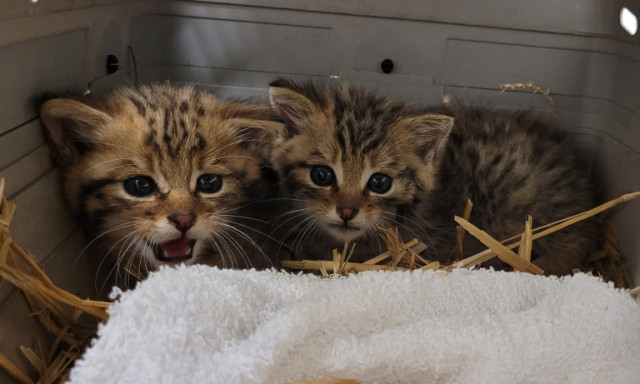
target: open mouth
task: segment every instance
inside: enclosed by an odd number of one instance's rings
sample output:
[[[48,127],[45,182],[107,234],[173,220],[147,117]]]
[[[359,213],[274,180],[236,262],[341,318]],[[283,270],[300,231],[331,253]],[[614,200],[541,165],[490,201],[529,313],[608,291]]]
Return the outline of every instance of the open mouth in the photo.
[[[183,236],[181,238],[156,245],[153,248],[155,256],[158,260],[164,262],[175,263],[190,259],[193,255],[193,250],[196,240],[194,239],[189,239]]]

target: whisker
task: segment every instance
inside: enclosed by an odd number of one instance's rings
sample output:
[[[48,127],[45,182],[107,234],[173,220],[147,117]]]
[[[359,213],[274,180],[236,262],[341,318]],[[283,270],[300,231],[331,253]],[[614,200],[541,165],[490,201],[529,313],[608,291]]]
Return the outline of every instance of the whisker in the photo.
[[[230,245],[228,236],[226,236],[224,232],[222,232],[222,231],[218,233],[218,239],[225,250],[227,256],[231,258],[231,267],[234,268],[238,268],[240,264],[239,265],[238,259],[236,255],[232,250]],[[239,256],[244,257],[242,254]]]
[[[207,238],[207,240],[215,249],[215,250],[220,258],[222,265],[223,268],[227,268],[226,261],[224,257],[224,253],[223,252],[219,246],[217,241],[216,240],[218,236],[218,235],[214,233]]]
[[[262,247],[258,244],[248,235],[242,231],[230,224],[225,224],[227,229],[231,231],[247,241],[264,259],[267,262],[273,266],[273,260],[267,256],[262,249]],[[238,225],[238,222],[233,224]],[[269,238],[271,239],[275,241],[275,239]]]
[[[95,289],[99,292],[103,292],[107,283],[113,274],[115,280],[114,282],[117,286],[117,273],[121,262],[119,253],[115,258],[114,264],[109,272],[105,278],[102,285],[98,291],[97,280],[95,280]],[[97,271],[98,273],[102,267],[104,263],[107,259],[112,259],[113,257],[111,252],[120,242],[124,242],[128,241],[131,237],[136,235],[136,231],[132,231],[122,237],[111,246],[105,253],[101,261],[98,266]]]
[[[241,257],[247,267],[251,267],[253,266],[251,261],[244,248],[234,239],[232,235],[228,234],[223,231],[222,233],[221,231],[221,237],[225,238],[227,242],[237,250],[237,254]],[[237,267],[240,267],[239,263]]]
[[[308,240],[309,236],[316,233],[315,230],[320,224],[320,220],[315,217],[309,217],[304,226],[302,230],[298,234],[294,240],[292,244],[293,244],[292,248],[296,253],[300,253],[300,248],[304,245],[306,240]]]

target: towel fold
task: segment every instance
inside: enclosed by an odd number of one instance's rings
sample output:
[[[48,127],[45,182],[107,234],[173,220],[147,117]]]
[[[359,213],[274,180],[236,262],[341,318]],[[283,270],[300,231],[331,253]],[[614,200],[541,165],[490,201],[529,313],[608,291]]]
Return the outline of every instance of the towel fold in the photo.
[[[628,294],[597,278],[581,274],[560,278],[487,270],[456,270],[448,274],[430,271],[398,272],[366,272],[346,277],[323,279],[314,276],[273,271],[225,270],[204,266],[161,269],[131,291],[124,292],[109,310],[110,320],[100,327],[98,337],[71,372],[71,383],[277,383],[342,378],[374,383],[640,383],[640,304]]]

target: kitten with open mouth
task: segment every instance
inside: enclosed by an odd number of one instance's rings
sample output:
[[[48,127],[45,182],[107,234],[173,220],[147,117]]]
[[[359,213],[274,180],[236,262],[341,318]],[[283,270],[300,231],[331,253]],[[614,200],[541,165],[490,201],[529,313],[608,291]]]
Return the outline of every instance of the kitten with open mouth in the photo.
[[[272,125],[281,125],[274,121],[270,107],[216,99],[212,95],[189,86],[173,86],[166,83],[137,88],[121,88],[101,98],[91,97],[54,98],[47,101],[41,107],[42,120],[47,129],[54,158],[61,171],[64,194],[72,210],[79,219],[89,241],[102,256],[100,262],[110,264],[115,272],[126,270],[144,277],[147,271],[166,265],[201,263],[223,267],[264,267],[272,265],[272,260],[260,249],[266,240],[264,227],[269,211],[260,206],[261,201],[269,200],[269,187],[262,176],[260,154],[267,132],[273,131]],[[267,216],[255,217],[256,212]]]

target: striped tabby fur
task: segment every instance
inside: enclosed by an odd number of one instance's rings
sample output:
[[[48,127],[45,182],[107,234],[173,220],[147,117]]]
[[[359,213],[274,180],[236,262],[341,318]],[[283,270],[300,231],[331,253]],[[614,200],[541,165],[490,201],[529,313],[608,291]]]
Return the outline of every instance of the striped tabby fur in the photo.
[[[296,83],[280,78],[269,88],[272,106],[285,124],[273,145],[270,160],[280,176],[282,189],[289,202],[280,227],[282,237],[294,252],[320,259],[330,258],[332,248],[341,248],[346,239],[357,242],[354,259],[362,261],[383,251],[379,238],[379,227],[397,227],[405,241],[416,236],[429,245],[425,256],[448,264],[458,257],[454,215],[461,215],[468,198],[474,203],[471,221],[498,239],[507,238],[522,231],[527,215],[533,215],[534,225],[542,225],[596,206],[597,198],[591,175],[562,134],[530,111],[510,112],[460,105],[429,107],[416,107],[381,97],[370,91],[341,84],[320,85]],[[550,274],[565,274],[581,264],[597,245],[600,227],[595,219],[534,242],[534,261]],[[465,241],[464,257],[485,249],[468,235]],[[499,262],[491,262],[492,267],[504,268]]]
[[[217,100],[213,96],[188,86],[178,87],[167,84],[156,84],[138,89],[121,88],[101,100],[59,98],[47,101],[41,108],[41,117],[48,130],[53,151],[62,173],[64,194],[70,206],[80,219],[90,241],[116,266],[143,273],[163,265],[202,263],[226,267],[259,267],[271,264],[256,244],[261,241],[255,221],[247,217],[247,211],[256,211],[255,201],[264,198],[267,191],[261,176],[260,164],[257,155],[267,129],[274,124],[269,107]]]

